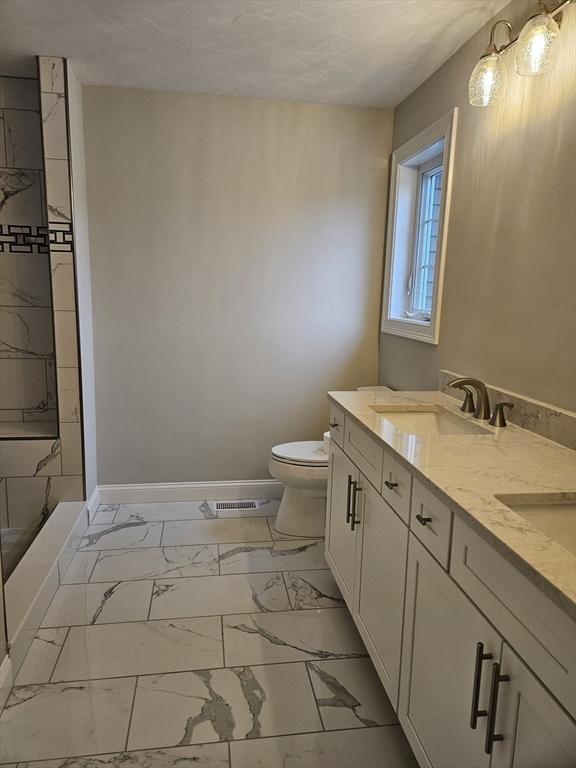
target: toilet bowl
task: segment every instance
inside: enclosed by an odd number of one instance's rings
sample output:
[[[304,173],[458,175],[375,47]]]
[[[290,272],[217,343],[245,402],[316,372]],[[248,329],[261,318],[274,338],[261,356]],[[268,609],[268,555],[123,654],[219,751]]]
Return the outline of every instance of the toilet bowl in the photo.
[[[275,530],[280,533],[296,536],[317,538],[325,535],[326,498],[328,474],[328,454],[326,448],[326,441],[304,441],[278,445],[272,448],[269,463],[269,470],[273,477],[283,483],[285,487],[274,526]]]

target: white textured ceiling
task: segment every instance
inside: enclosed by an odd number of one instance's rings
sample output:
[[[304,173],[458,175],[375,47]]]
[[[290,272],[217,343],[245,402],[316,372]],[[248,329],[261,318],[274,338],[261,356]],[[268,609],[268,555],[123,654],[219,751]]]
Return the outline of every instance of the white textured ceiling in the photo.
[[[59,55],[70,58],[84,83],[282,99],[393,107],[428,77],[494,14],[507,4],[505,0],[0,0],[0,68],[15,75],[31,64],[25,59],[34,54]]]

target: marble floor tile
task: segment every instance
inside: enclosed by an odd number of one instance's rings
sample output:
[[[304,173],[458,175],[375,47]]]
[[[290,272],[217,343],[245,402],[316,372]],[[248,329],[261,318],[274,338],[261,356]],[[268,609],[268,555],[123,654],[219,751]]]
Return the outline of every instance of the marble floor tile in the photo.
[[[301,611],[223,616],[223,629],[226,666],[320,659],[365,656],[366,651],[347,609],[336,608],[313,611]]]
[[[272,538],[274,541],[289,540],[302,540],[302,536],[295,536],[287,534],[281,533],[275,530],[274,525],[277,516],[268,516],[268,521],[271,533]],[[314,540],[310,538],[306,538],[307,541]]]
[[[216,518],[217,516],[207,501],[186,501],[182,502],[159,502],[120,504],[114,522],[147,521],[173,521]]]
[[[112,754],[105,754],[76,758],[73,762],[66,758],[39,762],[28,762],[20,763],[18,768],[229,768],[228,745],[223,743],[140,751],[123,752]],[[1,768],[9,768],[8,765]]]
[[[197,545],[193,546],[159,547],[129,550],[112,550],[99,553],[98,560],[91,576],[90,582],[122,580],[152,579],[158,577],[191,577],[217,575],[219,571],[217,545]]]
[[[399,725],[386,727],[317,733],[272,738],[253,741],[240,741],[231,743],[231,768],[417,768],[417,763]]]
[[[146,676],[138,680],[128,744],[129,748],[141,749],[153,746],[182,746],[195,743],[249,739],[289,733],[298,733],[321,730],[321,723],[304,665],[300,664],[289,665],[280,664],[262,666],[207,670],[171,675]]]
[[[163,524],[159,522],[146,523],[138,521],[118,523],[110,525],[91,525],[82,539],[78,547],[78,551],[117,549],[152,547],[159,546],[162,533]]]
[[[257,510],[241,509],[218,509],[217,514],[218,518],[245,517],[258,516],[262,515],[267,517],[276,515],[280,501],[280,499],[259,499],[257,502]],[[207,502],[212,508],[216,510],[217,501]]]
[[[171,672],[222,666],[223,656],[220,617],[210,617],[120,624],[106,624],[71,628],[53,675],[53,681],[87,680],[96,678]]]
[[[89,580],[99,555],[99,551],[90,551],[88,552],[76,552],[72,558],[65,572],[61,577],[61,584],[80,584],[87,583]]]
[[[314,691],[325,730],[333,730],[360,727],[370,727],[397,724],[396,714],[369,658],[327,660],[307,663]]]
[[[263,542],[272,540],[265,516],[252,518],[239,518],[170,522],[164,523],[164,533],[162,537],[162,545],[169,546],[192,544],[247,542]]]
[[[290,570],[325,569],[327,565],[324,556],[324,540],[302,540],[265,543],[253,538],[253,543],[231,546],[219,545],[219,557],[221,573],[243,573],[266,572]]]
[[[313,571],[289,571],[284,574],[286,584],[291,604],[294,609],[305,609],[326,608],[344,606],[345,602],[330,570],[326,569]]]
[[[122,751],[125,747],[136,678],[125,678],[112,680],[85,681],[72,684],[52,684],[18,687],[14,689],[0,718],[0,761],[5,762],[18,762]]]
[[[142,621],[147,619],[153,584],[149,581],[118,581],[106,583],[65,585],[59,587],[42,621],[41,627],[56,627],[117,622]]]
[[[26,655],[15,681],[16,686],[48,683],[50,679],[68,633],[68,627],[48,629],[39,629]]]
[[[118,508],[118,504],[100,504],[94,515],[90,519],[90,524],[113,524]]]
[[[190,579],[157,580],[154,585],[149,619],[204,616],[262,611],[285,611],[291,609],[281,572],[265,574],[247,574],[199,577]]]

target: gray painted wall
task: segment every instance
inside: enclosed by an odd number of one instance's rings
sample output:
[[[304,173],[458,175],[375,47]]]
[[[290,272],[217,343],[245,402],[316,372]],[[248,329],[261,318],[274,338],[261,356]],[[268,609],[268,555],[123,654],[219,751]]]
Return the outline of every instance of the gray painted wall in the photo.
[[[269,447],[285,441],[320,438],[328,423],[326,391],[375,383],[384,227],[392,113],[384,110],[86,86],[83,93],[92,273],[99,484],[266,478]]]
[[[451,214],[448,236],[440,341],[438,347],[382,333],[380,343],[380,382],[400,389],[436,389],[439,367],[477,376],[495,385],[570,409],[576,409],[576,263],[574,258],[576,195],[576,6],[565,11],[562,32],[563,51],[555,72],[540,78],[522,78],[509,70],[508,91],[504,104],[485,109],[470,107],[467,102],[467,80],[488,41],[490,24],[469,42],[395,110],[393,144],[395,149],[456,105],[460,108]],[[517,30],[534,11],[533,2],[513,2],[498,15],[514,22]],[[509,65],[513,67],[513,56],[507,55]]]
[[[74,216],[76,277],[78,297],[78,311],[79,339],[81,354],[81,378],[83,417],[83,441],[84,447],[86,498],[89,499],[97,484],[97,468],[95,402],[93,334],[91,282],[85,159],[84,134],[82,99],[82,87],[72,65],[68,65],[69,120],[72,179],[72,200]]]

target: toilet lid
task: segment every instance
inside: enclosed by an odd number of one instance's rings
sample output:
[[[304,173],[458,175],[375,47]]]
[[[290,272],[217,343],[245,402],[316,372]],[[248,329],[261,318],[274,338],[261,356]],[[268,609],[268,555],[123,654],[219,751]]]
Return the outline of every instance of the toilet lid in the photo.
[[[277,445],[272,448],[272,455],[277,458],[283,461],[296,464],[309,465],[328,465],[328,456],[324,449],[324,445],[323,441],[301,441]]]

